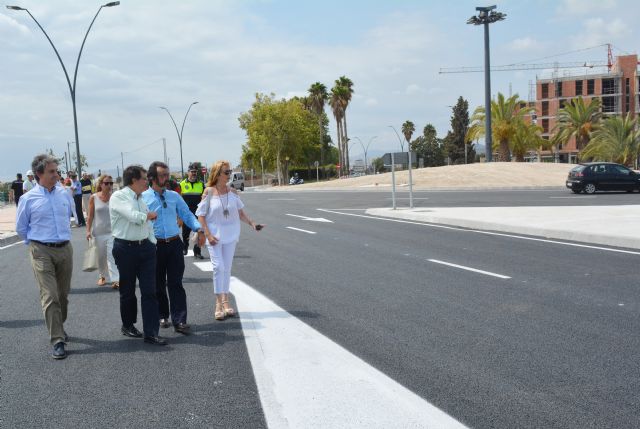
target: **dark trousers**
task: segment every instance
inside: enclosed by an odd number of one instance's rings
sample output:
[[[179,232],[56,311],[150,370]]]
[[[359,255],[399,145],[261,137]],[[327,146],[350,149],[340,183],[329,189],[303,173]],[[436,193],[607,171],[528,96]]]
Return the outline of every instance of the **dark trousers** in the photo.
[[[171,314],[171,319],[174,326],[180,323],[186,323],[187,319],[187,310],[186,293],[182,283],[185,267],[182,242],[178,238],[168,243],[158,242],[156,250],[156,294],[158,301],[160,319],[167,319]]]
[[[137,298],[135,292],[136,278],[137,278],[141,294],[141,306],[144,336],[157,336],[159,329],[159,315],[155,281],[156,269],[156,246],[146,239],[142,244],[132,244],[115,239],[112,252],[120,275],[120,284],[119,288],[120,300],[120,310],[123,327],[131,327],[137,320]]]
[[[191,234],[191,228],[188,227],[186,223],[182,223],[182,243],[184,243],[184,250],[189,250],[189,234]],[[202,251],[196,243],[193,247],[193,255],[200,255]],[[191,213],[196,214],[197,207],[193,208],[189,207],[189,210],[191,210]]]
[[[81,226],[86,224],[83,212],[82,205],[82,196],[81,194],[79,195],[74,195],[73,199],[75,204],[76,212],[78,218],[76,220],[77,224]]]

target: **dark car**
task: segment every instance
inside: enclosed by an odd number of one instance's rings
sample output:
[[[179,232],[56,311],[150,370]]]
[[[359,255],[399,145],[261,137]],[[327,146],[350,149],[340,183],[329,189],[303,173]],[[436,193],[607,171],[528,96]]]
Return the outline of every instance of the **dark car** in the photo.
[[[566,182],[566,187],[571,189],[575,193],[584,192],[588,194],[592,194],[596,191],[623,191],[632,192],[635,190],[640,190],[640,174],[620,164],[604,162],[594,162],[581,164],[573,168],[569,173]]]

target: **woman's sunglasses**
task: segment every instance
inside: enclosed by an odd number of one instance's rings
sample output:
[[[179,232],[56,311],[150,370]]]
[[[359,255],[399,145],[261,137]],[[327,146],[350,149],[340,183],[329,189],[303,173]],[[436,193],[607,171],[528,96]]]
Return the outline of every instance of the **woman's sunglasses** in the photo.
[[[114,182],[105,182],[107,181],[101,183],[104,185],[109,185],[109,186],[113,185]]]
[[[230,175],[232,172],[232,170],[225,170],[222,172],[226,175]]]

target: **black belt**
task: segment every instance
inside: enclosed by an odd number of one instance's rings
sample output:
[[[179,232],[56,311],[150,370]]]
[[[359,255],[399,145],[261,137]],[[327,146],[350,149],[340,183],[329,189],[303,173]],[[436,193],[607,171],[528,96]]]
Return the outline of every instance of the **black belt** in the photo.
[[[30,241],[49,247],[56,248],[60,248],[66,246],[69,242],[70,241],[65,241],[52,243],[42,242],[35,240],[30,240]]]
[[[118,242],[123,244],[132,245],[142,245],[148,243],[150,243],[149,239],[137,240],[127,240],[116,238],[114,238],[114,242]]]
[[[175,240],[177,240],[181,238],[180,235],[176,235],[172,237],[170,237],[165,239],[156,237],[157,242],[160,243],[164,244],[169,243]]]

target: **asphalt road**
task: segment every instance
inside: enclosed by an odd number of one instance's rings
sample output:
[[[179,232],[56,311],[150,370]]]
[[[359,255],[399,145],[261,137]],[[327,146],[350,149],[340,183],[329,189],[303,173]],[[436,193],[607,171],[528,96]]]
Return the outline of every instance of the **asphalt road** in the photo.
[[[575,428],[636,428],[640,423],[639,297],[633,269],[639,256],[548,243],[362,217],[364,208],[391,206],[389,192],[245,192],[242,197],[250,216],[268,226],[259,235],[244,228],[234,262],[233,275],[255,288],[290,313],[463,423],[478,428],[552,427]],[[211,277],[188,263],[185,278],[193,336],[185,337],[164,330],[171,344],[165,349],[120,336],[117,292],[95,286],[94,274],[75,270],[67,331],[71,335],[70,358],[59,362],[51,361],[36,288],[23,245],[0,250],[0,334],[2,338],[2,418],[7,427],[75,426],[84,427],[225,427],[258,428],[266,425],[239,321],[213,322]],[[459,192],[415,192],[417,206],[456,206],[636,204],[638,194],[600,194],[591,199],[572,195],[568,190]],[[74,230],[77,268],[83,247],[80,230]],[[337,210],[341,214],[322,212],[318,208]]]

